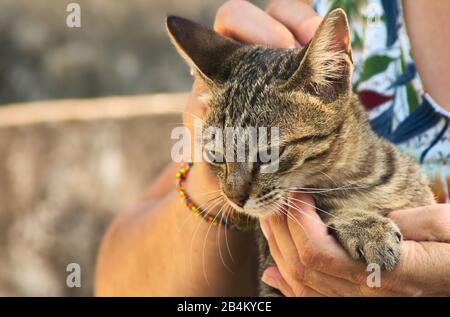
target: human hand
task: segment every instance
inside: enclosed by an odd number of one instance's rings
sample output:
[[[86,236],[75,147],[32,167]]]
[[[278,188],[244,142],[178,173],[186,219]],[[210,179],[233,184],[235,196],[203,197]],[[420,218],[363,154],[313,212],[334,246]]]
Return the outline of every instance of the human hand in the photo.
[[[304,46],[310,41],[322,20],[308,4],[302,1],[296,0],[270,0],[265,11],[246,1],[238,0],[230,0],[220,7],[217,13],[214,28],[218,32],[241,42],[249,44],[261,44],[276,47],[286,48],[287,47]]]
[[[368,276],[373,271],[368,271],[365,264],[352,260],[334,238],[327,233],[327,228],[315,211],[314,202],[311,196],[305,195],[296,196],[305,203],[292,203],[296,206],[288,211],[289,216],[273,216],[261,221],[261,226],[267,237],[271,253],[277,266],[267,268],[263,275],[263,282],[278,289],[286,296],[417,296],[450,295],[450,205],[441,204],[393,212],[388,216],[399,225],[405,240],[401,244],[402,255],[400,261],[392,272],[381,272],[380,287],[368,287]]]

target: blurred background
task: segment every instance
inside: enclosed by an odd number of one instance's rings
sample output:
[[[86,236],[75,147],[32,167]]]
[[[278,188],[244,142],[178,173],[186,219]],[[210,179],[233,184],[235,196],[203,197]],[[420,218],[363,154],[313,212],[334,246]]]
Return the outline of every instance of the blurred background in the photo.
[[[62,98],[94,97],[109,95],[124,95],[189,90],[190,78],[186,74],[186,68],[167,39],[164,28],[164,19],[167,14],[178,14],[212,26],[216,9],[225,1],[219,0],[126,0],[81,0],[77,1],[55,0],[1,0],[0,15],[1,64],[0,75],[0,103]],[[70,28],[66,26],[66,6],[73,1],[81,6],[81,28]]]
[[[80,0],[76,1],[56,0],[0,0],[0,281],[0,296],[90,296],[92,292],[96,253],[100,239],[106,227],[116,214],[133,205],[160,170],[170,159],[170,130],[181,122],[181,113],[191,81],[187,68],[171,46],[164,30],[164,19],[167,14],[178,14],[211,26],[217,9],[224,1],[218,0]],[[66,25],[67,5],[73,1],[81,6],[81,28],[70,28]],[[69,263],[78,263],[81,268],[81,288],[71,288],[66,285],[66,268]],[[265,1],[252,1],[260,5]]]

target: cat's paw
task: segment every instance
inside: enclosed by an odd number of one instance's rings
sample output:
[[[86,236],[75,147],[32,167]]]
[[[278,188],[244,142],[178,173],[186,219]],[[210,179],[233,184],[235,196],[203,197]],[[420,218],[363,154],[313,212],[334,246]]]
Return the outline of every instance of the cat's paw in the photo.
[[[400,244],[402,237],[399,229],[393,221],[387,218],[376,215],[360,214],[356,216],[344,219],[334,219],[329,224],[329,232],[334,235],[337,239],[348,252],[352,258],[364,260],[367,264],[374,263],[378,264],[381,268],[389,271],[393,269],[395,265],[400,259]]]

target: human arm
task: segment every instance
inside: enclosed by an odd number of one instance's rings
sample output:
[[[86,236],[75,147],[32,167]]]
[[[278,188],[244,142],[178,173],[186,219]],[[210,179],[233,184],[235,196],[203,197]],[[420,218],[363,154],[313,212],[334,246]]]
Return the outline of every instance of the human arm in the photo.
[[[403,11],[410,42],[415,65],[417,69],[426,92],[442,107],[450,112],[450,78],[450,44],[450,19],[448,18],[450,14],[450,1],[432,0],[417,0],[413,1],[403,1]]]
[[[249,296],[256,294],[256,256],[247,256],[255,252],[253,235],[228,231],[226,237],[224,228],[209,225],[189,211],[175,189],[175,174],[178,167],[178,163],[171,163],[152,185],[141,200],[129,210],[119,214],[109,227],[103,239],[98,256],[95,286],[95,295],[100,296]],[[187,192],[198,205],[203,205],[212,213],[220,211],[206,201],[210,198],[202,193],[217,191],[217,182],[201,162],[192,168],[186,184]],[[192,127],[192,117],[201,116],[205,106],[196,99],[202,88],[200,84],[196,82],[184,116],[185,127]],[[228,247],[233,256],[233,262],[229,254]]]
[[[174,190],[174,177],[176,165],[172,164],[151,187],[140,202],[128,211],[121,213],[108,229],[103,239],[98,256],[95,293],[101,295],[254,295],[256,291],[256,260],[256,256],[249,257],[255,250],[252,236],[229,232],[228,239],[235,263],[227,257],[228,252],[223,229],[220,233],[218,228],[208,226],[190,214]],[[215,23],[217,31],[244,42],[265,44],[277,47],[285,47],[294,46],[296,41],[291,31],[262,10],[244,1],[229,1],[219,10]],[[217,182],[202,164],[195,163],[186,185],[187,191],[197,204],[201,206],[208,202],[201,193],[217,190]],[[196,98],[202,92],[202,84],[197,79],[184,118],[186,127],[192,127],[192,116],[202,117],[207,108]],[[237,12],[244,13],[245,18],[231,19]],[[220,236],[217,247],[216,239],[207,238],[208,233],[210,237]],[[234,274],[230,273],[222,262],[224,256],[224,261]],[[250,25],[254,31],[248,33]]]

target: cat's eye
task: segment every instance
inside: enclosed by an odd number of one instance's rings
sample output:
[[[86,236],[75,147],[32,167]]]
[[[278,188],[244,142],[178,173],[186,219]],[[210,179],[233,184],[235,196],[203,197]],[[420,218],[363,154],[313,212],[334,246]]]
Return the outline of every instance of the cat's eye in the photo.
[[[225,163],[224,156],[221,152],[210,149],[205,149],[204,152],[204,156],[207,162],[213,164],[221,164]]]

